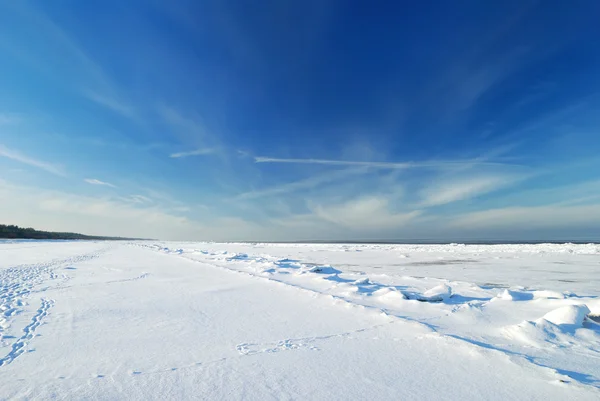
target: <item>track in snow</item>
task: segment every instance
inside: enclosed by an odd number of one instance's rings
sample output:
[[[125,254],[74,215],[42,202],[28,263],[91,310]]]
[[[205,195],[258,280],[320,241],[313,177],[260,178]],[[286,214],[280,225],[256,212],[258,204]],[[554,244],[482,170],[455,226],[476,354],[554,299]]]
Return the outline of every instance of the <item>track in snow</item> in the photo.
[[[9,364],[19,356],[25,352],[27,344],[35,337],[37,328],[42,324],[43,318],[47,316],[49,310],[54,304],[54,300],[42,299],[42,304],[27,326],[23,330],[24,334],[12,344],[10,352],[4,357],[0,359],[0,367]]]
[[[16,316],[24,313],[30,297],[32,293],[43,292],[49,287],[38,288],[49,281],[60,280],[56,287],[60,287],[71,278],[66,273],[58,274],[56,270],[69,270],[74,269],[71,265],[94,259],[106,250],[101,250],[96,252],[88,253],[60,259],[56,259],[46,262],[27,265],[19,265],[0,270],[0,341],[9,347],[10,351],[4,356],[0,358],[0,366],[7,365],[25,352],[27,344],[35,337],[35,333],[42,321],[48,314],[49,309],[53,306],[54,300],[41,298],[41,307],[35,312],[30,321],[22,330],[23,334],[11,343],[7,344],[5,340],[15,338],[5,334],[11,326]]]

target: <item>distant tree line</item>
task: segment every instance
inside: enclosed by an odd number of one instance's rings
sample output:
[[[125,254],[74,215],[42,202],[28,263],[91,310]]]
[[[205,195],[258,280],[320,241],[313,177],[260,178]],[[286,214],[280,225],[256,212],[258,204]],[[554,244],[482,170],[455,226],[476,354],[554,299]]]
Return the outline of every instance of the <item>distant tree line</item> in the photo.
[[[116,240],[135,239],[133,238],[110,237],[98,236],[90,236],[76,233],[64,232],[53,232],[41,231],[30,228],[24,228],[14,225],[8,225],[0,224],[0,239],[42,239],[65,240],[72,240],[76,239],[87,240]]]

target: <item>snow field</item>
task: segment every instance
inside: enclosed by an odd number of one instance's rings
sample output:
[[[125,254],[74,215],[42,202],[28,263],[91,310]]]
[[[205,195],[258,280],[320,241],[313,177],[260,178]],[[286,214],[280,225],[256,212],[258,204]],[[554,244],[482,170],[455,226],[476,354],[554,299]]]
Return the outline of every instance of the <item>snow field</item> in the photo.
[[[0,291],[2,314],[0,361],[0,399],[305,399],[597,399],[600,395],[600,325],[591,319],[600,309],[595,279],[600,260],[596,246],[511,246],[490,248],[462,246],[290,245],[127,242],[97,242],[27,243],[27,253],[16,250],[22,243],[0,244]],[[530,285],[532,270],[538,273],[536,286]]]

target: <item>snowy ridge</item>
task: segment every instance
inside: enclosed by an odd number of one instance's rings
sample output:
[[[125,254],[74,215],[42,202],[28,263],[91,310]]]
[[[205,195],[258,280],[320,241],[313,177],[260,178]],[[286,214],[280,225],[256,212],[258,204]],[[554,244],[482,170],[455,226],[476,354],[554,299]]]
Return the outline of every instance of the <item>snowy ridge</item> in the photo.
[[[509,288],[432,278],[407,276],[389,278],[378,274],[369,276],[363,271],[345,272],[330,264],[321,264],[289,258],[279,258],[268,254],[250,255],[244,252],[215,251],[191,248],[171,248],[154,244],[153,249],[263,279],[325,296],[353,307],[378,311],[390,318],[420,324],[428,328],[433,334],[455,339],[483,349],[492,350],[555,372],[561,377],[560,382],[574,381],[600,389],[600,371],[591,367],[600,356],[600,326],[586,316],[600,309],[600,300],[595,296],[580,296],[570,291],[562,292],[517,286]],[[277,352],[282,350],[309,347],[310,341],[292,341],[288,339],[262,348],[256,345],[238,344],[238,351],[246,355],[258,352]],[[567,245],[567,250],[551,244],[525,246],[525,253],[544,253],[533,248],[551,249],[555,253],[597,254],[597,245]],[[458,245],[433,246],[436,252],[442,247],[445,253],[463,247]],[[595,374],[581,374],[576,370],[582,363]],[[516,323],[506,312],[519,311],[514,315],[526,317]],[[434,252],[425,246],[414,246],[417,251]],[[509,252],[506,248],[515,250],[515,245],[502,245],[503,252]],[[348,246],[340,246],[344,251],[348,251]],[[573,367],[572,371],[564,366]]]

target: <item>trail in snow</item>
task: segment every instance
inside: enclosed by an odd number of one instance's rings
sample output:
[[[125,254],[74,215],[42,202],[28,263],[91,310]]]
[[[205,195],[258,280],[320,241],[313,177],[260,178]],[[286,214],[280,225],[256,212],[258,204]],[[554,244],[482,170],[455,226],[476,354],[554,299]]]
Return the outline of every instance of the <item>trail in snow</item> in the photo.
[[[28,324],[22,328],[22,336],[6,335],[19,314],[25,314],[31,294],[44,293],[50,288],[41,286],[48,282],[58,281],[53,288],[61,288],[71,277],[65,274],[56,271],[74,269],[71,265],[91,260],[99,257],[104,250],[62,258],[53,259],[49,261],[28,265],[19,265],[12,267],[0,269],[0,344],[10,349],[6,355],[0,358],[0,366],[9,364],[26,351],[26,347],[35,337],[37,328],[42,324],[42,320],[48,315],[48,311],[54,305],[54,300],[41,298],[41,307],[33,312]],[[4,351],[0,347],[0,357]]]
[[[24,334],[12,344],[10,352],[4,357],[0,359],[0,367],[10,363],[19,356],[24,353],[28,342],[32,340],[36,334],[36,330],[42,323],[42,319],[47,316],[49,309],[54,305],[54,300],[42,299],[42,304],[27,326],[23,330]]]
[[[301,338],[291,338],[269,343],[242,343],[237,345],[236,348],[241,355],[254,355],[262,353],[272,353],[291,350],[295,350],[305,348],[315,351],[320,350],[316,344],[320,341],[336,338],[351,338],[352,335],[378,329],[385,326],[385,325],[395,323],[392,321],[387,323],[359,329],[347,332],[333,334],[327,335],[313,336]]]

